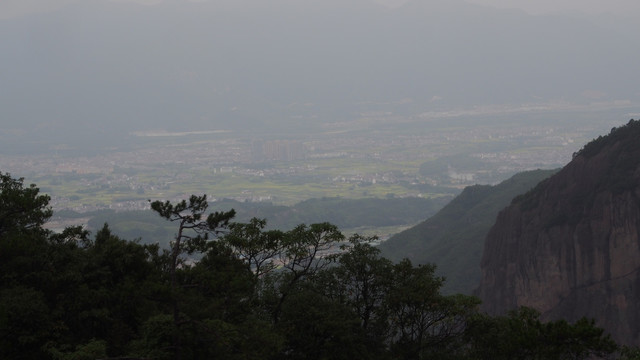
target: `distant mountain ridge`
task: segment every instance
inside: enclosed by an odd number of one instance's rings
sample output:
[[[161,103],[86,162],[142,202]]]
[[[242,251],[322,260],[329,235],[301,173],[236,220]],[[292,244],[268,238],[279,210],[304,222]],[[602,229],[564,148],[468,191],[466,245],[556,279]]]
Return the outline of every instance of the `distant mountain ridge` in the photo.
[[[562,170],[540,184],[528,193],[515,199],[512,204],[501,212],[487,236],[482,263],[482,281],[477,293],[483,302],[483,309],[492,314],[498,314],[522,305],[537,308],[547,320],[563,319],[574,321],[583,316],[595,318],[598,325],[609,331],[618,343],[640,346],[640,205],[640,121],[631,120],[627,125],[613,129],[609,135],[600,137],[584,146]]]
[[[437,265],[437,273],[445,277],[446,281],[442,291],[449,293],[460,293],[471,294],[480,282],[480,262],[485,238],[499,211],[508,205],[515,196],[525,193],[541,181],[553,174],[557,170],[535,170],[519,173],[497,185],[477,185],[468,187],[436,214],[419,224],[392,237],[380,245],[383,255],[393,260],[398,261],[405,257],[418,264],[433,263]]]
[[[275,205],[268,202],[241,202],[223,199],[210,203],[210,209],[214,211],[228,211],[233,208],[237,214],[233,221],[247,223],[254,217],[267,220],[267,228],[287,231],[301,224],[329,222],[345,230],[399,226],[409,226],[418,222],[424,216],[434,214],[450,200],[449,195],[431,199],[419,198],[392,198],[378,199],[374,198],[354,199],[346,199],[335,197],[327,198],[309,199],[291,206]],[[166,246],[174,236],[172,225],[151,211],[139,211],[117,212],[110,210],[103,210],[83,215],[92,217],[88,224],[91,229],[99,229],[107,222],[114,233],[124,238],[140,238],[143,242],[158,243]],[[62,211],[62,218],[71,218],[81,215],[70,211]]]

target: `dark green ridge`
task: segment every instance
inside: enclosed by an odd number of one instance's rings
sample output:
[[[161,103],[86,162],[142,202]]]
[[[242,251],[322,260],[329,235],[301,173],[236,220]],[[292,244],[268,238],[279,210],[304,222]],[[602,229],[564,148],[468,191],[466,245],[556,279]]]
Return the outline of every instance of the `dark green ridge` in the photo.
[[[541,181],[552,175],[558,170],[534,170],[517,174],[497,185],[476,185],[465,188],[463,192],[437,213],[423,222],[392,237],[380,246],[383,255],[395,261],[406,257],[416,264],[437,264],[438,274],[447,278],[443,288],[443,293],[456,293],[471,294],[480,281],[480,261],[486,235],[493,224],[499,211],[508,205],[513,198],[528,191]]]

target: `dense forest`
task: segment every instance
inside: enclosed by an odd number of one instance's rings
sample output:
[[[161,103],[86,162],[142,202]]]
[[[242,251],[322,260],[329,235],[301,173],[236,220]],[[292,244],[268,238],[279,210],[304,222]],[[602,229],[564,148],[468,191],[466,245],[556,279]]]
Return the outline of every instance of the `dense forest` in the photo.
[[[620,349],[592,320],[540,322],[538,312],[524,307],[503,316],[489,316],[478,311],[479,299],[463,295],[442,295],[440,291],[445,279],[435,276],[434,265],[415,266],[407,259],[395,263],[381,256],[379,250],[368,243],[373,239],[356,235],[346,238],[335,225],[324,223],[298,226],[288,231],[266,229],[265,220],[253,219],[244,223],[233,222],[234,210],[209,212],[206,194],[178,202],[152,202],[151,208],[175,227],[176,236],[168,248],[126,240],[112,234],[107,224],[93,235],[79,227],[70,227],[57,234],[42,227],[52,215],[48,196],[40,194],[36,185],[25,186],[22,180],[0,172],[0,353],[6,359],[462,359],[581,359],[616,356],[634,358],[634,349]]]

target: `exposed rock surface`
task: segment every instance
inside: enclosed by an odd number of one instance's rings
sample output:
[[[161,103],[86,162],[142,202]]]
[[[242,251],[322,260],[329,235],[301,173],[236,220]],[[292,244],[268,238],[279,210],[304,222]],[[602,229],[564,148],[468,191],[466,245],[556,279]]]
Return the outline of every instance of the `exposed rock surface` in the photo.
[[[615,129],[607,136],[598,138],[585,146],[567,166],[526,194],[517,198],[499,214],[496,223],[488,233],[481,265],[482,279],[477,294],[482,300],[484,309],[491,314],[500,314],[519,306],[528,306],[539,310],[546,320],[564,319],[574,321],[584,316],[596,319],[597,324],[612,334],[615,340],[623,344],[640,345],[640,121],[631,121],[625,126]]]

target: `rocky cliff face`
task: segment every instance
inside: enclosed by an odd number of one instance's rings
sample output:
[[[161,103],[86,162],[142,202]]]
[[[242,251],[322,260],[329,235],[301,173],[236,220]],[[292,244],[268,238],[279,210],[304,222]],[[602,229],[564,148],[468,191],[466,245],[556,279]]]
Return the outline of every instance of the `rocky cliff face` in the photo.
[[[492,314],[499,314],[520,306],[529,306],[541,311],[544,320],[563,319],[574,321],[584,316],[596,319],[598,325],[610,332],[616,341],[625,344],[640,345],[640,121],[630,121],[627,125],[613,130],[610,134],[586,145],[566,167],[525,195],[517,198],[500,213],[495,224],[487,235],[481,267],[482,279],[477,294],[482,299],[484,310]]]

